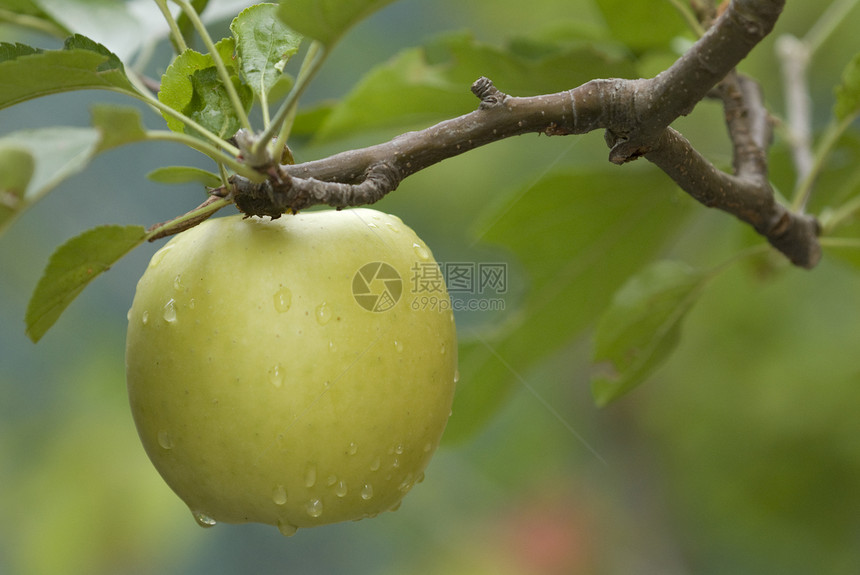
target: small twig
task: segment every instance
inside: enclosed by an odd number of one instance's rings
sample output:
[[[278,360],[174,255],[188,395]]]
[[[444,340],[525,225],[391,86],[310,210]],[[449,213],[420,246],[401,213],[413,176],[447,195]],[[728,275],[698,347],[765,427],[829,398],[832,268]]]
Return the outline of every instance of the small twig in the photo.
[[[146,229],[147,233],[146,240],[152,242],[162,238],[177,234],[193,227],[204,221],[210,217],[217,211],[231,202],[222,198],[213,193],[208,199],[194,209],[183,215],[161,223],[155,224]]]
[[[814,161],[812,140],[811,100],[807,78],[807,71],[810,53],[805,43],[791,35],[783,35],[777,40],[776,49],[780,60],[786,104],[786,112],[788,139],[796,172],[796,182],[802,182],[808,178],[813,169]],[[806,198],[801,203],[801,209],[806,204]]]

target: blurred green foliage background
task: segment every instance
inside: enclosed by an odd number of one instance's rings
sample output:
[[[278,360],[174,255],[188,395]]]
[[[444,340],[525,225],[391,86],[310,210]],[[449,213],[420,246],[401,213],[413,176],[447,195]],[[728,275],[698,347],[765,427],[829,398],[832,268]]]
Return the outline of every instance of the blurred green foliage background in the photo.
[[[561,575],[566,574],[848,574],[860,571],[860,295],[858,270],[829,251],[813,272],[787,268],[776,256],[743,261],[716,279],[689,315],[678,352],[642,387],[603,410],[595,407],[589,391],[589,329],[623,278],[657,256],[681,259],[699,268],[715,265],[760,239],[730,217],[693,204],[644,160],[621,168],[609,165],[601,134],[561,138],[523,136],[471,152],[411,177],[378,206],[401,217],[425,239],[439,261],[509,261],[511,292],[503,312],[460,312],[465,368],[460,393],[499,408],[486,414],[465,402],[451,420],[452,437],[399,511],[367,521],[305,530],[287,539],[271,527],[221,525],[203,531],[150,465],[138,441],[125,398],[123,354],[126,316],[138,278],[158,244],[141,247],[92,284],[37,346],[25,338],[23,318],[29,296],[55,246],[95,224],[160,222],[199,204],[203,192],[195,186],[162,186],[146,180],[147,172],[170,163],[212,168],[206,158],[175,145],[141,144],[108,152],[20,218],[0,241],[0,574],[111,574],[280,573]],[[386,65],[400,50],[437,42],[438,34],[468,30],[480,42],[502,47],[515,38],[546,39],[565,31],[622,58],[631,74],[652,74],[669,64],[691,35],[668,2],[478,0],[473,2],[400,0],[356,27],[336,50],[307,97],[309,103],[344,97],[371,68]],[[841,71],[859,48],[860,10],[854,10],[830,36],[809,71],[817,129],[826,125]],[[779,34],[803,35],[829,3],[789,1],[775,31],[742,66],[761,82],[774,114],[785,113],[774,43]],[[129,102],[104,93],[57,95],[0,111],[0,132],[55,124],[88,126],[92,101]],[[611,256],[569,271],[577,256],[577,226],[606,218],[643,195],[661,207],[633,227],[610,229]],[[731,161],[718,104],[705,101],[676,125],[703,152],[723,167]],[[813,202],[818,210],[841,189],[856,193],[856,129],[834,155]],[[422,124],[384,125],[320,144],[305,140],[294,150],[299,161],[374,142]],[[568,324],[538,329],[530,321],[534,296],[563,281],[563,291],[552,310]],[[784,142],[778,135],[773,152],[772,179],[788,194],[794,179]],[[584,70],[603,76],[619,73],[614,63],[581,62]],[[0,27],[0,39],[50,45],[49,39],[13,37]],[[504,361],[492,363],[478,356],[492,347]],[[152,62],[166,62],[168,46],[159,46]],[[161,118],[148,112],[147,125],[163,126]],[[471,111],[466,79],[462,113]],[[512,91],[503,77],[493,77],[500,89]],[[567,70],[557,69],[558,83],[566,85]],[[227,21],[212,28],[224,35]]]

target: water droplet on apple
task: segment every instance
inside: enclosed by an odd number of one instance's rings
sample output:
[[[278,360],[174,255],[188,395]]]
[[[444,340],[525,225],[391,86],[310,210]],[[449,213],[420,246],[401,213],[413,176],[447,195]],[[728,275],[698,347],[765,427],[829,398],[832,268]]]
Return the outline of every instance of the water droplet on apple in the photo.
[[[215,526],[217,522],[215,520],[204,513],[199,511],[192,511],[193,516],[198,525],[205,528],[209,528]]]
[[[390,222],[388,222],[385,224],[391,232],[398,233],[400,232],[400,228],[394,224]]]
[[[190,299],[188,303],[188,308],[190,309],[194,309],[196,306],[196,301],[194,298],[190,298]]]
[[[331,341],[329,341],[329,351],[332,352],[333,352],[337,350],[337,346],[334,342],[333,340]]]
[[[162,430],[157,433],[157,439],[158,443],[163,449],[168,450],[173,448],[173,442],[172,438],[168,432],[164,430]]]
[[[181,276],[181,274],[177,274],[175,278],[174,279],[174,284],[173,282],[174,289],[178,291],[182,289]]]
[[[395,339],[394,344],[395,348],[397,352],[402,352],[404,348],[404,344],[400,341]]]
[[[274,387],[279,388],[282,386],[284,378],[283,369],[279,363],[270,368],[268,374],[269,380]]]
[[[130,321],[132,313],[132,311],[130,307],[129,310],[127,312],[127,320],[129,320]]]
[[[326,481],[328,487],[334,486],[337,481],[337,477],[334,475],[329,475]]]
[[[321,516],[323,511],[323,504],[321,499],[315,498],[308,501],[306,505],[306,511],[310,517],[317,518]]]
[[[377,225],[374,223],[370,222],[366,225],[370,228],[378,229],[378,225]]]
[[[339,480],[334,488],[334,492],[336,496],[341,498],[346,496],[348,492],[348,487],[344,480]]]
[[[420,471],[418,476],[415,482],[417,484],[419,484],[423,482],[425,478],[425,473],[422,471]]]
[[[154,269],[158,267],[168,252],[173,249],[173,245],[166,245],[155,253],[152,257],[150,262],[149,267]]]
[[[446,350],[446,345],[443,343],[442,342],[440,349],[440,354],[442,355],[446,354],[447,348]]]
[[[389,511],[396,511],[401,507],[402,501],[403,500],[398,500],[393,506],[389,508]]]
[[[394,457],[392,461],[392,467],[394,468],[398,468],[400,465],[400,461],[398,457]]]
[[[297,531],[297,527],[286,521],[279,520],[277,526],[281,534],[288,537],[294,535]]]
[[[274,503],[277,505],[284,505],[287,500],[287,492],[286,488],[282,485],[277,485],[274,490],[272,498]]]
[[[393,453],[399,454],[403,454],[404,450],[404,448],[402,444],[397,444],[394,448]]]
[[[455,370],[453,379],[453,383],[456,384],[459,382],[460,377],[460,373],[458,368],[456,369]]]
[[[358,445],[354,442],[350,442],[349,447],[348,445],[347,453],[350,455],[354,455],[356,454],[358,450]]]
[[[175,304],[175,300],[171,298],[168,302],[164,305],[162,314],[164,320],[168,323],[173,323],[177,320],[177,316]]]
[[[318,306],[315,311],[315,315],[317,320],[320,325],[325,325],[330,321],[332,314],[331,310],[325,302],[324,302]]]
[[[286,312],[290,309],[292,296],[291,291],[287,288],[282,288],[275,293],[273,297],[274,306],[277,312],[282,313]]]
[[[428,442],[424,445],[423,449],[425,453],[429,453],[433,449],[433,445],[432,442]]]
[[[370,469],[372,471],[376,471],[380,468],[381,464],[380,456],[379,458],[378,456],[371,462]]]
[[[418,243],[413,243],[413,248],[418,258],[422,260],[429,260],[430,256],[429,252],[426,247]]]
[[[404,493],[408,493],[414,486],[414,482],[411,474],[407,474],[407,475],[401,482],[398,487],[398,490]]]
[[[316,482],[317,478],[317,469],[315,465],[311,463],[307,467],[305,473],[305,485],[309,488],[314,486]]]
[[[149,320],[149,314],[146,310],[142,312],[141,319],[142,325],[147,325]]]
[[[362,499],[367,500],[371,499],[373,496],[373,488],[371,484],[365,484],[360,491],[360,495]]]

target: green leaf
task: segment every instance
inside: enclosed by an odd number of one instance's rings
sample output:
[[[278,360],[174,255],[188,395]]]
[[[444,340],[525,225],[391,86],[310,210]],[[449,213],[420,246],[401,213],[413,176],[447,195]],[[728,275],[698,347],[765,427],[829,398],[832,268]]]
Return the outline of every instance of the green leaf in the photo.
[[[201,53],[188,49],[176,58],[163,76],[159,96],[161,102],[182,113],[223,138],[232,137],[241,126],[228,94],[221,81],[211,55]],[[224,38],[215,45],[230,74],[236,74],[236,69],[230,65],[236,42],[231,38]],[[253,95],[249,88],[240,83],[238,77],[233,76],[234,84],[246,110],[250,110]],[[163,113],[168,126],[172,131],[185,132],[186,128],[183,122],[178,119]]]
[[[563,91],[597,77],[633,77],[636,71],[631,63],[617,58],[592,42],[582,43],[567,39],[555,41],[544,40],[538,48],[535,41],[527,42],[523,39],[501,48],[480,43],[467,33],[445,37],[423,48],[406,49],[391,60],[368,73],[345,99],[332,109],[321,126],[316,139],[321,142],[373,129],[408,128],[467,113],[475,109],[479,103],[468,88],[479,76],[487,76],[503,91],[512,95],[522,96]]]
[[[655,256],[685,221],[691,202],[679,202],[676,188],[656,170],[632,170],[606,172],[601,170],[551,174],[488,216],[490,224],[481,239],[509,248],[528,274],[529,291],[520,309],[504,311],[509,323],[493,332],[472,339],[467,329],[460,333],[460,378],[452,418],[445,433],[446,441],[462,440],[481,428],[504,402],[521,377],[528,380],[529,369],[592,326],[610,303],[614,291]]]
[[[134,95],[138,94],[126,75],[121,61],[104,47],[82,36],[77,35],[69,38],[62,50],[38,51],[29,52],[20,45],[0,44],[0,52],[8,58],[0,62],[0,109],[34,98],[56,93],[87,89],[106,89]]]
[[[91,112],[93,126],[101,131],[101,140],[97,151],[100,152],[123,145],[141,141],[147,139],[147,133],[142,123],[140,111],[136,108],[103,104],[97,104],[92,107]]]
[[[144,241],[147,231],[141,226],[101,226],[90,230],[70,240],[58,248],[52,256],[30,300],[25,318],[27,327],[26,332],[32,341],[37,342],[57,320],[61,314],[90,281],[106,270],[114,263]]]
[[[22,150],[28,152],[34,162],[34,168],[24,193],[16,204],[12,213],[7,212],[5,219],[0,219],[0,233],[6,230],[17,215],[40,199],[63,180],[83,170],[97,152],[100,136],[97,130],[89,128],[53,127],[15,132],[0,138],[0,148]]]
[[[477,106],[478,101],[469,91],[468,85],[454,85],[447,80],[443,70],[437,66],[427,65],[422,49],[410,49],[401,53],[392,61],[376,68],[366,75],[347,97],[330,111],[315,137],[317,142],[323,142],[369,130],[430,123],[438,119],[467,113]]]
[[[147,175],[149,179],[160,183],[173,184],[181,184],[193,182],[198,182],[211,188],[219,187],[222,183],[220,177],[216,174],[199,168],[186,166],[171,166],[155,169]]]
[[[35,168],[35,161],[28,150],[7,144],[0,146],[0,231],[24,206],[24,197]]]
[[[283,21],[293,29],[304,35],[315,39],[330,47],[350,28],[364,18],[390,4],[394,0],[281,0],[278,14]]]
[[[860,54],[856,54],[843,71],[841,84],[835,88],[836,101],[834,105],[834,114],[837,119],[841,121],[860,113]]]
[[[652,264],[629,280],[615,295],[612,303],[599,321],[594,336],[593,363],[598,371],[592,378],[592,392],[597,404],[603,406],[632,389],[647,378],[671,353],[678,344],[682,321],[698,299],[711,275],[694,270],[685,264],[674,261],[660,261]]]
[[[193,86],[190,79],[194,72],[215,66],[210,55],[203,54],[191,49],[187,49],[174,60],[162,76],[158,98],[163,103],[180,112],[190,103],[193,96]],[[181,133],[185,131],[185,126],[181,120],[162,112],[169,128],[174,131]]]
[[[26,56],[39,53],[41,50],[19,43],[12,44],[6,43],[2,43],[0,46],[0,62],[9,60],[13,60],[21,56]]]
[[[282,76],[285,64],[298,50],[303,37],[286,26],[277,16],[278,5],[274,4],[259,4],[247,8],[234,19],[230,27],[235,39],[240,72],[246,83],[261,101],[265,102],[269,93]]]
[[[646,2],[625,0],[597,0],[597,4],[613,37],[633,51],[638,52],[654,48],[668,48],[672,39],[686,32],[687,27],[678,11],[669,0],[654,0]]]
[[[192,98],[188,104],[182,111],[186,115],[199,124],[224,139],[232,137],[240,128],[241,124],[228,94],[215,67],[195,71],[190,77],[193,93]],[[234,76],[233,81],[246,112],[249,110],[253,97],[252,92]]]

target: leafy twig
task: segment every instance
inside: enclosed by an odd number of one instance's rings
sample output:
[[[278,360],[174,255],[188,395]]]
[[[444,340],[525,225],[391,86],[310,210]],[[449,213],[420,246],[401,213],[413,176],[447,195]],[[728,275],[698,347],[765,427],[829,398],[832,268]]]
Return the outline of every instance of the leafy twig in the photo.
[[[244,129],[251,131],[251,127],[250,122],[229,73],[204,24],[191,4],[186,0],[172,0],[180,6],[188,17],[210,54],[217,70],[222,83],[226,91],[240,123]]]

